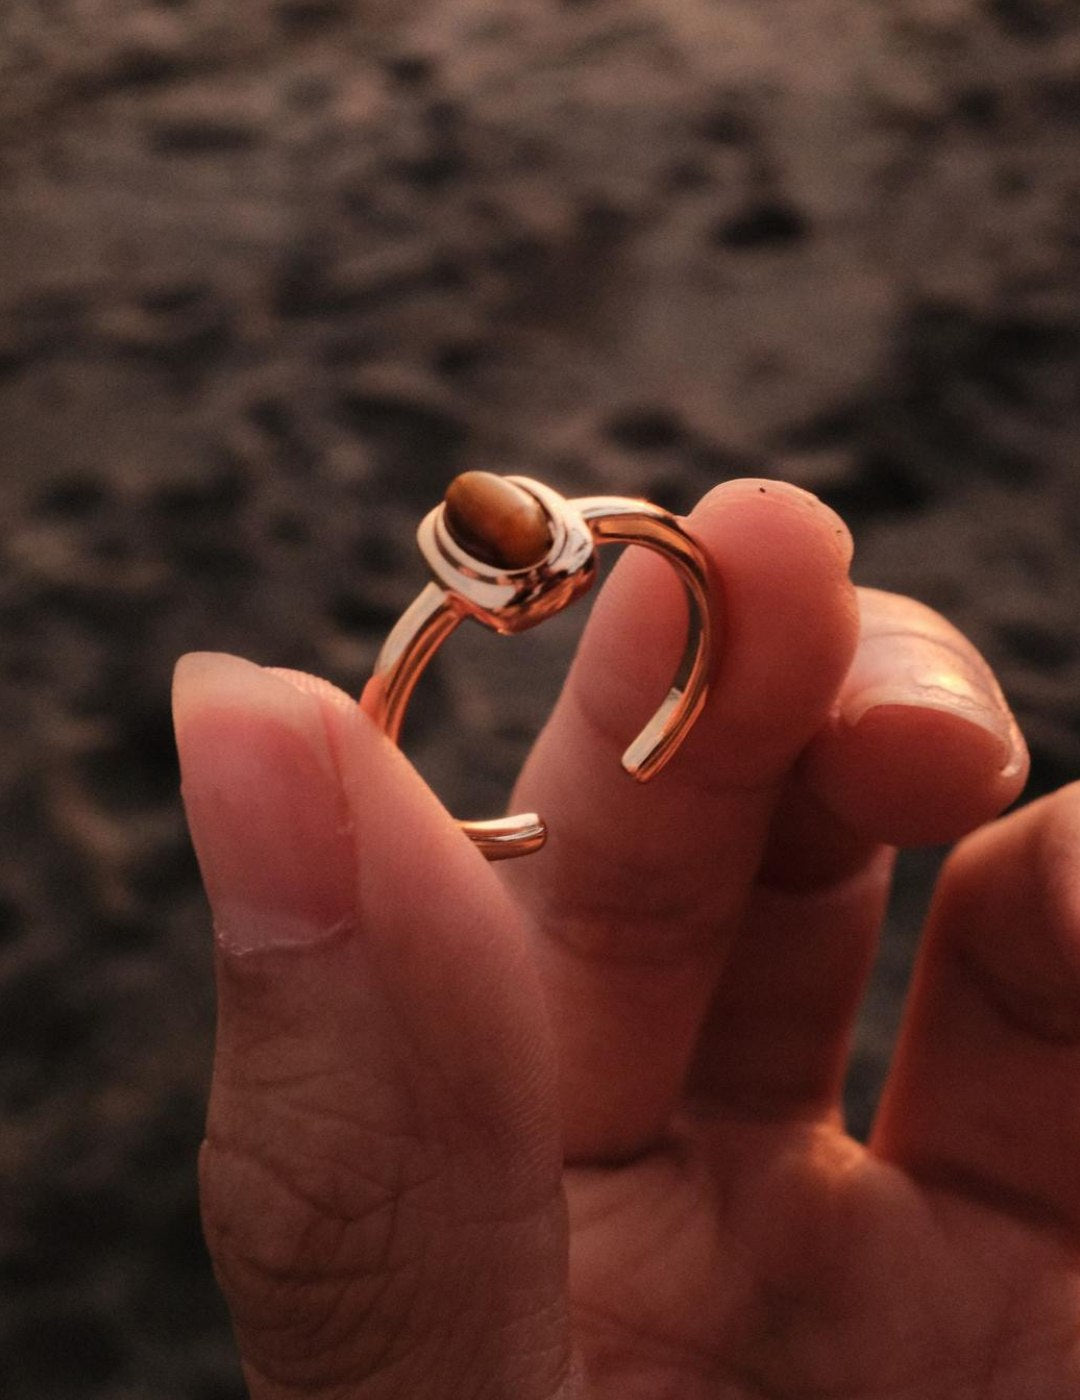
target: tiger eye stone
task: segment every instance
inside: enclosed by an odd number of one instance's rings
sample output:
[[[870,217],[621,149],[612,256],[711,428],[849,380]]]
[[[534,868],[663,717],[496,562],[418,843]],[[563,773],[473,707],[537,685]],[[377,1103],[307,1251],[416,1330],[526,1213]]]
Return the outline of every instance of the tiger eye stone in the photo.
[[[471,471],[459,475],[450,483],[445,496],[445,524],[455,541],[477,559],[506,570],[527,568],[539,563],[547,554],[552,544],[552,537],[545,511],[531,494],[502,477],[484,471]]]

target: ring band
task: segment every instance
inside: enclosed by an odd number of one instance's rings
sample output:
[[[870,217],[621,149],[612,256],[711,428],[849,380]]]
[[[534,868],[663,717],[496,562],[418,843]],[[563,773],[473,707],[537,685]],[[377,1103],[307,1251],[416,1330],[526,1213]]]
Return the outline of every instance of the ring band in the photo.
[[[689,610],[686,647],[672,684],[659,708],[622,756],[622,767],[640,783],[653,778],[677,751],[705,704],[711,678],[713,648],[709,574],[705,553],[674,515],[646,501],[604,495],[569,500],[542,484],[525,477],[468,472],[454,480],[444,500],[425,517],[418,529],[418,544],[434,577],[394,626],[381,649],[360,703],[384,732],[397,743],[410,695],[434,653],[464,619],[471,617],[499,633],[512,634],[539,624],[589,589],[596,577],[596,546],[608,543],[642,545],[660,554],[676,569],[684,586]],[[532,853],[543,846],[548,829],[536,813],[459,824],[490,861]]]

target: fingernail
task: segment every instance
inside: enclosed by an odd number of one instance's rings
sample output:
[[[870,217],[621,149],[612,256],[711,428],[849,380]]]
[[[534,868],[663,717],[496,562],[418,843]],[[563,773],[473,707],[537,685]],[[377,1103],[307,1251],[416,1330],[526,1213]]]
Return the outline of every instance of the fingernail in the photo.
[[[871,711],[893,706],[924,708],[967,721],[992,737],[1000,748],[1000,766],[1003,771],[1018,760],[1020,744],[1016,724],[990,670],[977,666],[968,656],[940,641],[923,635],[892,632],[876,637],[863,637],[857,661],[860,684],[842,697],[841,718],[851,726],[859,724]]]
[[[354,912],[353,851],[348,812],[318,699],[288,681],[238,657],[196,652],[180,659],[174,677],[173,708],[182,779],[182,795],[219,943],[229,953],[252,953],[262,949],[296,947],[329,939],[352,925]]]

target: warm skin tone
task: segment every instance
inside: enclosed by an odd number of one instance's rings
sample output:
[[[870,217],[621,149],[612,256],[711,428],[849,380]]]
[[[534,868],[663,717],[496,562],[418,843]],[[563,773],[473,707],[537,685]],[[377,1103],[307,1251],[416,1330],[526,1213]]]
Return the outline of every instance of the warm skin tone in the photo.
[[[1025,750],[986,666],[955,629],[917,603],[850,587],[847,532],[820,503],[778,483],[734,482],[715,490],[689,519],[724,585],[722,664],[710,703],[681,754],[651,786],[634,786],[617,758],[666,687],[681,641],[679,585],[661,561],[630,550],[599,601],[562,699],[519,782],[512,809],[539,809],[552,831],[547,849],[525,860],[488,867],[400,755],[346,696],[314,678],[274,674],[233,658],[189,657],[179,668],[176,709],[187,808],[217,926],[220,1027],[202,1175],[204,1222],[256,1400],[1075,1400],[1080,1376],[1080,786],[991,823],[1023,786]],[[853,1021],[888,887],[891,844],[959,839],[931,913],[901,1044],[868,1148],[844,1135],[838,1103]]]

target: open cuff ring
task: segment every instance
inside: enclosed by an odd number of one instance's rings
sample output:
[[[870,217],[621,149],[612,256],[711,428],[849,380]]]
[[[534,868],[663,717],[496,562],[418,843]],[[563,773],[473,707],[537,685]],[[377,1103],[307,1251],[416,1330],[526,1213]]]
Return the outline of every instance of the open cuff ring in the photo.
[[[677,751],[704,706],[711,678],[713,647],[708,562],[702,549],[672,513],[642,500],[603,496],[568,499],[542,484],[521,476],[501,477],[485,472],[468,472],[453,480],[443,501],[426,516],[418,528],[418,544],[434,577],[400,618],[383,644],[362,699],[363,707],[394,742],[398,741],[408,701],[426,665],[461,621],[470,617],[501,634],[514,634],[543,622],[588,590],[596,578],[596,545],[607,543],[640,544],[660,554],[674,566],[684,586],[689,610],[686,647],[675,677],[658,710],[622,755],[622,767],[641,783],[653,778]],[[464,821],[460,826],[490,861],[536,852],[544,843],[548,830],[539,816],[530,812],[489,821]]]

